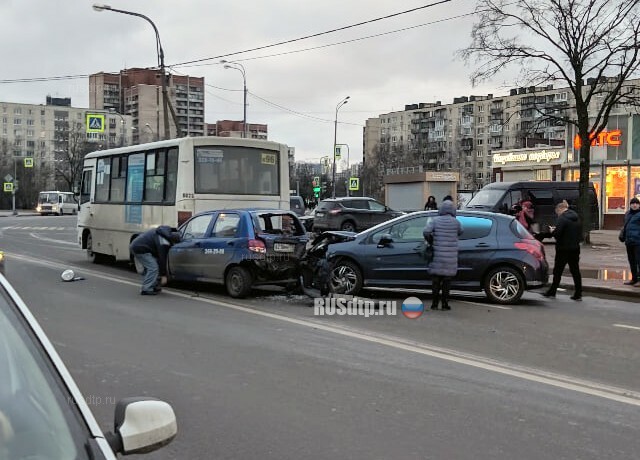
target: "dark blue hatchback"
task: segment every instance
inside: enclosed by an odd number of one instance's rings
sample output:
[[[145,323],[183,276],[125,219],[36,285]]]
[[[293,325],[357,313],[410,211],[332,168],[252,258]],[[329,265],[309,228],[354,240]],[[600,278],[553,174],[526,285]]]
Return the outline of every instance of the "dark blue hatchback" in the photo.
[[[171,248],[168,258],[168,272],[171,279],[178,280],[223,283],[231,297],[244,297],[249,293],[252,287],[261,284],[287,285],[296,283],[298,279],[299,262],[304,253],[308,238],[304,229],[294,213],[289,210],[227,209],[201,213],[194,216],[180,227],[182,241]]]
[[[307,266],[315,264],[308,258],[322,254],[322,259],[315,266],[325,266],[324,270],[328,275],[328,291],[355,295],[366,287],[430,289],[431,281],[420,248],[423,238],[423,230],[429,220],[437,217],[437,211],[421,211],[399,217],[357,234],[341,232],[327,232],[315,241],[303,265]],[[458,211],[457,218],[463,226],[463,232],[459,239],[459,268],[457,276],[452,280],[452,289],[468,291],[484,291],[491,301],[503,304],[517,303],[526,289],[541,287],[548,282],[548,266],[543,247],[514,217],[488,212]],[[303,286],[307,288],[315,282],[313,276],[303,277]]]

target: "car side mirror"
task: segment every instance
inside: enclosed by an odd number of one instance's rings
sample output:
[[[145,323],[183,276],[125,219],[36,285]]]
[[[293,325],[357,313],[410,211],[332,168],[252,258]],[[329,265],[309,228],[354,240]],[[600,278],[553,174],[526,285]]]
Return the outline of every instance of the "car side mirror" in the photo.
[[[386,247],[387,246],[393,242],[393,239],[391,235],[387,233],[382,235],[377,245],[378,248]]]
[[[166,402],[153,398],[136,397],[121,399],[116,405],[114,419],[114,433],[106,433],[107,440],[113,451],[124,455],[151,452],[170,443],[177,434],[177,424],[175,414],[171,406]]]

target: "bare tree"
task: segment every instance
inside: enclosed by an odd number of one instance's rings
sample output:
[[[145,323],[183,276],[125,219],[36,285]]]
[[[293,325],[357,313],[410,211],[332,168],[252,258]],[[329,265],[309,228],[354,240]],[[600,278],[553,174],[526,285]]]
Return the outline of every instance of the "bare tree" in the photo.
[[[459,53],[467,61],[473,60],[479,65],[470,77],[473,84],[489,79],[514,64],[522,69],[520,79],[530,85],[560,82],[567,85],[575,103],[572,116],[562,114],[556,118],[576,126],[580,141],[580,190],[579,211],[584,223],[585,240],[589,242],[590,219],[588,194],[591,140],[595,138],[606,128],[611,111],[616,105],[625,104],[637,105],[638,95],[628,80],[635,77],[640,63],[640,0],[478,0],[477,13],[479,18],[473,29],[471,45]],[[590,114],[590,105],[594,108]]]
[[[56,153],[55,172],[57,177],[63,184],[64,191],[74,191],[74,187],[78,185],[80,181],[82,172],[84,156],[96,148],[87,139],[81,123],[74,123],[68,133],[68,148],[63,151]]]

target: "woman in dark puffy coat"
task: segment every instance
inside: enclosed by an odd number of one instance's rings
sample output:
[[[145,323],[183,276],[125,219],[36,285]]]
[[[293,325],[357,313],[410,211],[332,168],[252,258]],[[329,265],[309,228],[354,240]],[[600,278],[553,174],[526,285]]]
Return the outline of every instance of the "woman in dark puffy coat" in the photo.
[[[452,201],[444,200],[441,205],[437,217],[429,221],[423,232],[424,238],[434,246],[434,257],[428,269],[432,279],[432,302],[431,309],[437,309],[440,300],[442,300],[442,310],[451,310],[448,301],[451,278],[457,275],[458,267],[458,237],[462,232],[462,226],[456,218],[456,210]]]

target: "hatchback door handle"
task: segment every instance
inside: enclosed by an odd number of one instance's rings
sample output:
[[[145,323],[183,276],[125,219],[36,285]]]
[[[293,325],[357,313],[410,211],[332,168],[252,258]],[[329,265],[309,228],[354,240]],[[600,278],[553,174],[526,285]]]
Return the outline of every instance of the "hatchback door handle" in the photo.
[[[483,247],[487,247],[491,246],[487,243],[479,243],[475,245],[477,246],[475,247],[480,247],[485,248]]]

